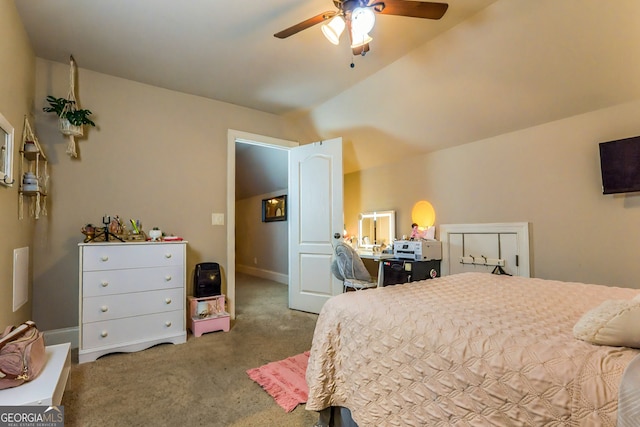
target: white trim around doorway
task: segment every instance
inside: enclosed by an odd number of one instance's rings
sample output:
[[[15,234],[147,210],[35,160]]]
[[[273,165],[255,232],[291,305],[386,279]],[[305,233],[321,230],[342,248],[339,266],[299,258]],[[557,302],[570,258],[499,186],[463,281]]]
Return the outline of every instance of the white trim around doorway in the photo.
[[[236,248],[235,241],[235,186],[236,164],[235,147],[237,142],[247,143],[277,148],[289,148],[299,146],[298,142],[286,140],[230,129],[228,129],[227,163],[227,240],[226,275],[227,293],[226,297],[228,305],[228,310],[232,319],[235,319],[236,298],[235,287],[235,275],[236,271],[235,264],[236,260],[235,255]]]

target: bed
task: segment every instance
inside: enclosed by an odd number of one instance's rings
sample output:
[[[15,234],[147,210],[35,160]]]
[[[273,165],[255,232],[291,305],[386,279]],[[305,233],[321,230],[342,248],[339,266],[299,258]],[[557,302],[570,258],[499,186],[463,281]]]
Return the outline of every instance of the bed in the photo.
[[[632,348],[600,345],[574,338],[574,328],[588,312],[607,300],[633,301],[640,290],[479,273],[462,273],[430,280],[342,294],[329,300],[320,313],[314,334],[307,374],[309,393],[306,408],[326,415],[329,408],[348,408],[353,421],[359,426],[578,426],[615,426],[617,422],[618,391],[625,369],[640,351]]]

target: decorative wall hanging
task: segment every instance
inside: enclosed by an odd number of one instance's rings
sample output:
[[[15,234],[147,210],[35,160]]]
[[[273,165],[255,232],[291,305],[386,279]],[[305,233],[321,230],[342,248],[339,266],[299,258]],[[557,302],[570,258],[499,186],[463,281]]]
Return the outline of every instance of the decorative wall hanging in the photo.
[[[83,136],[83,125],[95,126],[95,123],[88,117],[93,113],[87,109],[81,109],[76,99],[75,92],[75,76],[77,72],[77,68],[73,56],[70,56],[70,86],[67,98],[57,98],[49,95],[46,99],[50,106],[42,109],[46,112],[55,112],[59,117],[59,124],[58,128],[63,135],[68,136],[69,140],[66,152],[72,157],[76,158],[77,154],[75,138]]]
[[[27,117],[25,115],[20,152],[21,157],[20,170],[19,209],[19,219],[23,219],[24,200],[25,198],[31,202],[30,211],[31,218],[39,219],[41,215],[47,216],[46,203],[49,179],[47,164],[47,159],[33,130]]]
[[[262,222],[287,221],[287,195],[281,195],[281,196],[265,199],[262,200]]]

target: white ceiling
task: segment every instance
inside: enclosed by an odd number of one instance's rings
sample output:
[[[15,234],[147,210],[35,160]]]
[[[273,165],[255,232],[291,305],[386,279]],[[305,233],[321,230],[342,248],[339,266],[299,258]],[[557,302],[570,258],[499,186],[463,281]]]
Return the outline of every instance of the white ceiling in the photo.
[[[55,0],[14,0],[37,56],[46,59],[66,63],[72,53],[79,67],[156,86],[223,101],[275,114],[311,107],[329,99],[473,14],[496,0],[451,0],[449,9],[440,21],[379,15],[372,36],[371,51],[364,57],[353,58],[355,68],[351,69],[352,55],[344,33],[340,46],[334,46],[325,39],[318,25],[283,40],[272,36],[277,32],[322,12],[335,10],[332,0]]]
[[[164,88],[218,100],[275,114],[309,109],[330,99],[482,9],[496,0],[451,0],[445,16],[438,21],[378,14],[371,50],[366,56],[353,57],[344,33],[339,47],[330,44],[321,33],[320,24],[283,40],[273,37],[274,33],[325,11],[336,10],[331,0],[143,0],[14,0],[37,56],[49,60],[66,63],[72,53],[79,67]],[[237,160],[236,197],[240,199],[287,188],[286,153],[238,143]],[[250,169],[251,174],[240,173]]]
[[[640,24],[640,0],[448,0],[449,8],[441,21],[378,15],[369,54],[354,59],[344,39],[339,47],[326,41],[318,25],[281,41],[272,34],[334,7],[330,0],[14,0],[37,56],[66,64],[72,53],[79,67],[152,85],[235,104],[291,118],[299,127],[301,143],[343,136],[345,173],[389,162],[401,161],[409,156],[481,140],[640,98]]]
[[[288,188],[288,154],[287,150],[272,148],[246,143],[236,143],[236,199],[239,200],[259,195],[263,195]]]

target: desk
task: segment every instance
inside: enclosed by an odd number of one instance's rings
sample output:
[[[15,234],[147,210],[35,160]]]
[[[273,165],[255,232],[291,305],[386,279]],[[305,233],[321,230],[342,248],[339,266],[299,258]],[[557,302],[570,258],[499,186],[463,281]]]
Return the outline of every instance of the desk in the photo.
[[[393,258],[395,256],[391,253],[374,253],[370,251],[365,251],[367,252],[358,252],[358,255],[363,259],[369,259],[377,261],[379,261],[383,259]]]
[[[27,382],[17,387],[0,390],[0,406],[60,406],[63,393],[66,386],[71,364],[70,359],[70,343],[65,343],[56,345],[46,346],[46,364],[38,376],[32,381]]]
[[[374,253],[373,251],[358,251],[358,254],[362,260],[372,260],[378,263],[377,272],[377,279],[378,287],[383,287],[383,265],[380,261],[385,259],[389,259],[395,256],[391,253],[386,253],[378,252]]]
[[[384,286],[407,283],[440,277],[440,260],[424,260],[418,261],[406,259],[386,259],[380,263],[380,276],[378,280],[379,286]]]

